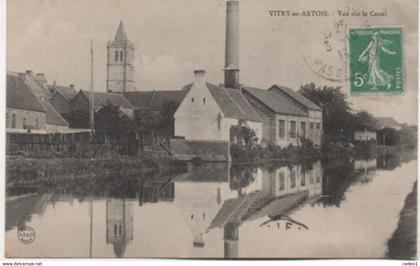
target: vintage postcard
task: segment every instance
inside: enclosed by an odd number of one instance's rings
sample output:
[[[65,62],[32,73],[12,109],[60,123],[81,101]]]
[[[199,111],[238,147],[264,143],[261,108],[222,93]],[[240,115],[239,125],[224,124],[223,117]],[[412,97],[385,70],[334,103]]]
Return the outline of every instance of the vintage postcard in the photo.
[[[417,259],[417,176],[418,2],[414,0],[331,1],[313,0],[201,0],[7,0],[6,126],[5,229],[5,258],[117,258],[298,259],[339,258]]]

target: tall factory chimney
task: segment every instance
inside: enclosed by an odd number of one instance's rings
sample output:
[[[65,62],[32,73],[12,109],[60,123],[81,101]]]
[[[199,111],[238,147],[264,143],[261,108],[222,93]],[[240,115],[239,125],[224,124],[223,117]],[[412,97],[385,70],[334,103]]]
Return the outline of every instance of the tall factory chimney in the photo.
[[[224,86],[228,88],[239,88],[239,2],[236,0],[229,0],[226,4],[226,28],[225,51],[225,57],[224,80]]]

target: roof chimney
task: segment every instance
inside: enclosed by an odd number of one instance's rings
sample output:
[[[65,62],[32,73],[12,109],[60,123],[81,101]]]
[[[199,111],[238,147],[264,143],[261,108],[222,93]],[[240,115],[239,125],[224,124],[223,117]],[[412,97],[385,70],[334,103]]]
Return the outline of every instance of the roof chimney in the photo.
[[[69,86],[70,88],[74,88],[74,84],[70,84]]]
[[[25,79],[26,74],[24,73],[18,73],[18,79],[24,81]]]
[[[26,73],[32,76],[33,75],[33,71],[31,70],[26,70]]]
[[[48,85],[47,84],[47,80],[44,73],[37,73],[35,77],[34,77],[41,86],[45,89],[47,89]]]
[[[194,84],[205,84],[206,81],[205,80],[206,71],[204,70],[194,70],[194,75],[195,81],[194,79]]]
[[[225,87],[232,88],[239,88],[239,2],[235,0],[229,0],[226,4],[226,28],[225,51],[225,58],[224,79]]]

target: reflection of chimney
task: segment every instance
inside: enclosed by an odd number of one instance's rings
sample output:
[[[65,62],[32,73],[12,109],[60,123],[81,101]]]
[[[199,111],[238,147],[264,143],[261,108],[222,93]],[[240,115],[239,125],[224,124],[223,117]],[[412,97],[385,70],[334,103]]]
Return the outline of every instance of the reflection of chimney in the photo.
[[[204,70],[194,70],[194,84],[205,84],[206,81],[205,80],[206,71]]]
[[[225,225],[224,230],[224,258],[237,258],[238,256],[238,244],[239,226],[239,222],[230,222]]]
[[[235,0],[228,0],[226,7],[226,28],[225,51],[225,60],[224,79],[224,83],[225,87],[232,88],[239,88],[239,2]]]
[[[193,247],[200,248],[204,247],[205,246],[204,237],[203,239],[203,235],[204,234],[200,233],[196,235],[194,235],[193,240]]]

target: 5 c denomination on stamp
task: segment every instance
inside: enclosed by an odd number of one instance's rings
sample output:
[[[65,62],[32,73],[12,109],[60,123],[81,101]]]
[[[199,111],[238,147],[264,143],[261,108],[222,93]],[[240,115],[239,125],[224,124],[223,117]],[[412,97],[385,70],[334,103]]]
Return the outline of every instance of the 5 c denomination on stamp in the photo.
[[[351,94],[359,94],[380,93],[399,94],[403,92],[405,88],[405,78],[403,42],[403,28],[400,26],[391,26],[387,27],[348,27],[348,40],[347,51],[349,55],[347,62],[349,87]]]

